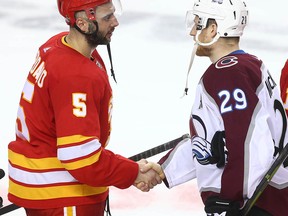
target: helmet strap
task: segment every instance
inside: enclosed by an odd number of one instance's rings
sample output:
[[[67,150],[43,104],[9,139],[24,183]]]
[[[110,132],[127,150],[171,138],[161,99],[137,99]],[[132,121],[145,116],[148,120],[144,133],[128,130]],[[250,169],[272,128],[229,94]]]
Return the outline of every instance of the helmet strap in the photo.
[[[111,75],[113,78],[115,82],[116,83],[117,83],[116,78],[113,67],[112,58],[111,50],[110,43],[110,41],[107,45],[107,49],[109,57],[111,67],[110,72],[111,70]]]
[[[201,46],[209,46],[213,44],[220,38],[220,34],[218,32],[216,35],[212,40],[212,41],[207,43],[201,42],[199,40],[199,36],[202,31],[203,30],[198,30],[195,37],[196,41],[197,44]]]
[[[117,83],[116,78],[114,71],[112,60],[112,56],[111,52],[110,41],[107,45],[107,49],[109,57],[111,67],[110,72],[111,70],[111,75],[116,83]],[[97,21],[93,21],[94,25],[95,23],[96,29],[95,31],[91,33],[87,33],[81,30],[76,24],[74,25],[75,29],[76,29],[81,33],[85,35],[90,35],[96,32],[98,32],[99,28]]]
[[[182,97],[185,97],[183,96],[188,95],[188,84],[189,76],[196,53],[197,49],[199,45],[202,46],[209,46],[213,44],[220,38],[220,34],[218,32],[217,34],[213,39],[211,42],[206,43],[200,42],[198,38],[202,30],[198,30],[195,37],[196,41],[194,45],[194,47],[192,52],[190,61],[189,65],[186,79],[186,83],[184,93]]]
[[[90,35],[96,32],[98,32],[99,28],[98,24],[96,20],[95,20],[93,21],[92,21],[96,27],[96,30],[95,31],[91,33],[87,33],[81,30],[76,24],[75,22],[74,27],[74,28],[80,32],[81,33],[85,35]]]
[[[182,97],[184,97],[186,95],[188,95],[188,88],[189,90],[188,85],[189,75],[192,67],[192,63],[193,64],[196,53],[198,47],[198,43],[197,42],[194,44],[194,48],[193,48],[190,61],[187,73],[186,82],[186,83],[183,96]]]

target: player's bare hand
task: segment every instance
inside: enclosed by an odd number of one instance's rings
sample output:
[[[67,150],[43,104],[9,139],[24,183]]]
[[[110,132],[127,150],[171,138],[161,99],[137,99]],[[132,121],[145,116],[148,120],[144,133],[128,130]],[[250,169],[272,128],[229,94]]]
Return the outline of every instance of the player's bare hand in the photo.
[[[147,162],[141,169],[141,172],[144,173],[150,170],[151,169],[152,169],[157,172],[161,179],[162,180],[158,180],[162,182],[162,181],[165,177],[165,175],[161,167],[158,163],[151,162]]]
[[[161,167],[159,164],[151,162],[149,162],[145,160],[142,160],[137,162],[139,166],[139,172],[137,178],[134,183],[134,186],[140,190],[144,192],[147,192],[155,186],[162,183],[162,179],[165,177]]]

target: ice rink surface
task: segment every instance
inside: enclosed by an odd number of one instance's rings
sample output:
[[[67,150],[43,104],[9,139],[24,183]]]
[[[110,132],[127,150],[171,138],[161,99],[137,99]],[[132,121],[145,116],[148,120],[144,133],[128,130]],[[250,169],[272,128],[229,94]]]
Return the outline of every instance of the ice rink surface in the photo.
[[[196,57],[189,80],[189,95],[181,99],[184,89],[187,70],[193,45],[193,39],[187,34],[184,23],[186,11],[192,9],[193,0],[172,1],[162,0],[122,0],[123,13],[119,20],[120,26],[115,30],[111,44],[114,69],[118,83],[111,82],[114,93],[113,127],[111,139],[108,148],[119,154],[128,157],[178,137],[189,132],[188,123],[190,112],[194,97],[194,91],[200,77],[210,63],[208,59]],[[2,78],[0,79],[1,111],[0,132],[1,136],[0,167],[7,172],[7,145],[14,137],[15,118],[21,91],[28,72],[33,64],[38,47],[56,33],[69,29],[58,12],[55,0],[0,0],[0,23],[1,29],[0,52],[0,67]],[[276,82],[279,83],[280,72],[288,56],[288,42],[287,3],[283,0],[266,1],[254,0],[245,1],[250,9],[250,21],[241,40],[241,48],[247,52],[255,55],[262,59],[268,67]],[[148,193],[137,191],[134,187],[124,190],[111,187],[110,198],[111,210],[113,216],[135,215],[140,216],[156,216],[160,215],[179,216],[205,216],[195,180],[169,190],[162,184]],[[0,182],[0,195],[4,200],[4,204],[8,204],[7,193],[8,178],[7,174]],[[107,69],[111,68],[105,47],[98,47],[105,61]],[[25,215],[22,208],[7,215],[18,216]],[[156,162],[163,154],[148,159]]]

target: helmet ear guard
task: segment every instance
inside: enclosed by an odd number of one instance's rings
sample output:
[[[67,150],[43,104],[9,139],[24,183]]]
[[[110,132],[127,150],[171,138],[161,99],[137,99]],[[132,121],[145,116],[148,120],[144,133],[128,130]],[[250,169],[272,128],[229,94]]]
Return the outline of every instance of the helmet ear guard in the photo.
[[[84,10],[89,20],[96,20],[96,12],[94,8],[88,8]]]

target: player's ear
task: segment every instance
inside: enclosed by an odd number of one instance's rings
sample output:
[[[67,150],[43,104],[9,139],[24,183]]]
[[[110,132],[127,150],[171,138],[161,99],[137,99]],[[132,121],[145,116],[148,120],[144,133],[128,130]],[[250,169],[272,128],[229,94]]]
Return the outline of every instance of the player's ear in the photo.
[[[217,35],[217,24],[216,23],[212,23],[209,27],[210,34],[214,37]]]
[[[78,17],[76,20],[75,25],[77,25],[79,29],[83,32],[88,32],[89,22],[88,24],[87,20],[81,17]]]

